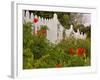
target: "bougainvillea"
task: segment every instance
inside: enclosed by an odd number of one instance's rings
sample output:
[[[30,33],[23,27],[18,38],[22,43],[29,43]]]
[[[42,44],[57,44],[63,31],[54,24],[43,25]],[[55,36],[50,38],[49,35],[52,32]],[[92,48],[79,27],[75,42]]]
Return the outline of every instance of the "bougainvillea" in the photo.
[[[56,64],[56,68],[61,68],[63,66],[60,64]]]
[[[75,53],[75,52],[74,48],[70,48],[69,51],[70,55],[74,55]]]
[[[84,53],[85,55],[86,49],[84,48],[78,48],[77,50],[77,54],[78,56],[82,56]]]
[[[33,23],[37,23],[38,22],[38,18],[34,18],[33,21]]]

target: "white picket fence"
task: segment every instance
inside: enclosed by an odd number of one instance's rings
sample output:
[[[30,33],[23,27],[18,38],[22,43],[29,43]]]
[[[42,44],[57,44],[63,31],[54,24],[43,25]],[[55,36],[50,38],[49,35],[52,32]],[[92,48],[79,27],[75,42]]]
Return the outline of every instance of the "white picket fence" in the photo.
[[[34,17],[35,18],[38,18],[38,22],[36,23],[34,23],[35,28],[35,32],[37,32],[37,29],[40,29],[41,25],[47,25],[49,29],[48,31],[47,29],[47,39],[54,43],[56,42],[54,41],[59,42],[61,39],[62,41],[63,35],[63,31],[64,27],[62,26],[58,20],[57,15],[58,14],[54,14],[53,18],[49,19],[45,18],[35,15],[32,13],[30,15],[29,11],[24,12],[23,10],[23,16],[24,14],[23,19],[23,23],[26,22],[33,22]],[[84,39],[85,40],[87,35],[82,33],[81,31],[81,34],[78,28],[76,33],[73,29],[73,25],[70,25],[70,29],[66,29],[65,33],[66,31],[66,38],[70,37],[71,35],[76,39]]]

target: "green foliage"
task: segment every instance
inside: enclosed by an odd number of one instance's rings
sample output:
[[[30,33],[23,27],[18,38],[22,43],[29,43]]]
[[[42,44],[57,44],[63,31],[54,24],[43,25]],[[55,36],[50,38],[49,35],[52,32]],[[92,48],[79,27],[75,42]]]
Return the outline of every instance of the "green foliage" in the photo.
[[[77,31],[78,28],[80,31],[81,32],[86,33],[88,38],[92,37],[91,36],[91,26],[85,26],[82,24],[78,24],[74,26],[74,30]]]
[[[63,25],[65,29],[69,29],[71,24],[71,22],[70,13],[57,13],[58,17],[58,19],[62,25]]]
[[[79,56],[75,55],[69,58],[71,59],[68,61],[68,67],[77,66],[75,67],[80,66],[84,66],[85,64],[85,60],[81,57],[77,57]]]
[[[23,69],[32,69],[33,67],[34,56],[33,55],[30,49],[28,48],[24,49],[23,50]]]
[[[49,28],[45,25],[41,25],[41,29],[39,30],[49,30]]]
[[[49,30],[47,26],[41,26],[41,29],[38,31],[42,34],[41,35],[37,34],[37,35],[31,33],[32,31],[31,29],[32,23],[28,23],[30,22],[23,24],[23,69],[27,69],[40,68],[54,68],[58,66],[59,63],[62,67],[67,67],[84,66],[89,66],[90,64],[91,57],[90,52],[91,54],[90,45],[91,47],[90,43],[91,44],[90,38],[88,38],[85,40],[77,39],[79,40],[77,40],[72,37],[69,37],[71,38],[61,40],[59,43],[55,44],[51,43],[50,41],[46,39],[46,35],[44,35],[44,31],[46,33],[45,29],[46,30]],[[77,49],[79,48],[84,48],[86,49],[85,56],[81,56],[81,57],[77,55]],[[75,51],[74,55],[70,55],[70,51],[68,50],[71,48],[73,48]],[[69,14],[64,16],[67,16],[63,18],[67,19]],[[79,25],[78,27],[80,27]]]
[[[50,12],[46,11],[48,12],[44,11],[29,11],[34,13],[34,15],[42,16],[44,18],[52,18],[53,17],[53,13],[55,12]]]
[[[30,23],[27,23],[23,24],[23,69],[32,69],[33,67],[34,56],[32,52],[31,48],[33,44],[34,43],[32,38],[33,38],[31,34],[31,28],[32,24]]]
[[[33,31],[31,29],[32,23],[28,22],[28,23],[23,24],[23,47],[26,48],[31,48],[31,46],[32,46],[34,42],[33,41],[33,37],[31,33]]]
[[[40,37],[36,36],[35,38],[34,36],[34,44],[32,46],[32,51],[34,55],[35,59],[37,59],[43,56],[41,55],[44,55],[45,53],[48,49],[47,49],[49,47],[47,41],[46,42],[45,37]],[[46,47],[47,47],[47,48],[46,48]]]

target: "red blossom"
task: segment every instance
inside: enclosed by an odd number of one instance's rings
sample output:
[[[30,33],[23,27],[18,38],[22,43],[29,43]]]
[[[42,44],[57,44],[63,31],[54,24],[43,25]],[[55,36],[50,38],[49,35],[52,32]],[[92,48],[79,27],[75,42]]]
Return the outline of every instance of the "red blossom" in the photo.
[[[37,23],[38,22],[38,18],[34,18],[33,21],[35,23]]]
[[[75,51],[74,48],[71,48],[69,49],[70,55],[74,55]]]
[[[46,30],[42,30],[43,33],[46,33]]]
[[[44,34],[46,34],[47,33],[45,29],[43,29],[42,32]]]
[[[56,64],[57,69],[58,68],[61,68],[63,66],[60,64]]]
[[[40,36],[48,34],[46,33],[48,32],[44,29],[43,29],[39,31],[38,29],[37,34],[39,36]]]
[[[82,56],[86,51],[86,49],[84,48],[78,48],[77,51],[78,56]]]

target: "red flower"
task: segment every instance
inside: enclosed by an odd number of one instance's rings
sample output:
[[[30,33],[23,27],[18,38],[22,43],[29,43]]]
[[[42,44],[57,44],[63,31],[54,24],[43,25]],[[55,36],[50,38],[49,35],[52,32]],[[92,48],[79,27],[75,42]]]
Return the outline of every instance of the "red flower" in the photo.
[[[77,51],[78,56],[82,56],[86,51],[86,49],[84,48],[78,48]]]
[[[43,33],[46,33],[46,30],[42,30]]]
[[[63,66],[61,64],[57,64],[56,66],[57,68],[61,68]]]
[[[44,34],[46,34],[47,33],[45,29],[43,29],[42,32]]]
[[[33,21],[35,23],[37,23],[38,22],[38,18],[34,18]]]
[[[69,49],[70,55],[74,55],[75,52],[73,48],[71,48]]]

